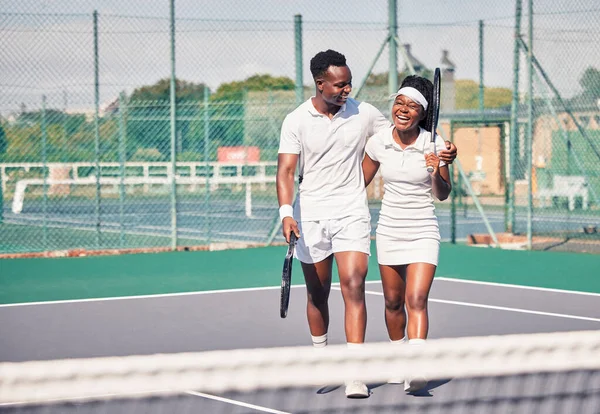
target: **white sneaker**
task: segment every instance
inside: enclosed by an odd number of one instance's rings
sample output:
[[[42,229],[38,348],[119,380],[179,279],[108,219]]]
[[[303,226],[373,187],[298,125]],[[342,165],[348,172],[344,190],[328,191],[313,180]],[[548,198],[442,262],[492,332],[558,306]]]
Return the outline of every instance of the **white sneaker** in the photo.
[[[412,378],[404,380],[404,388],[405,392],[410,393],[418,391],[422,389],[427,385],[428,381],[423,377],[415,377],[417,378]]]
[[[363,382],[359,381],[346,381],[345,395],[349,398],[365,398],[369,397],[370,393],[368,388]]]

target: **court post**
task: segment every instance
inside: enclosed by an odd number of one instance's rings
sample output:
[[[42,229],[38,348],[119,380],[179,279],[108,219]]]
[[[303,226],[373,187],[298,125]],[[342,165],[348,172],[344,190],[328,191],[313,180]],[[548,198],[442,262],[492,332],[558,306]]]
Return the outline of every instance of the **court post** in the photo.
[[[3,211],[4,207],[3,202],[3,193],[4,179],[3,168],[0,168],[0,224],[4,223],[3,222]]]
[[[176,176],[177,172],[176,167],[176,78],[175,65],[176,61],[175,50],[175,9],[174,0],[170,0],[170,53],[171,65],[170,88],[170,137],[171,163],[171,249],[176,251],[177,243],[177,215]]]
[[[515,158],[518,153],[519,130],[518,117],[519,95],[520,48],[519,42],[521,26],[522,0],[516,0],[515,23],[514,31],[513,68],[512,102],[511,105],[511,129],[509,137],[509,164],[507,176],[508,190],[508,217],[506,230],[510,233],[514,233],[515,229],[515,171],[517,163]]]
[[[205,167],[204,171],[205,175],[205,204],[204,208],[205,220],[205,231],[207,244],[210,244],[211,240],[211,229],[210,206],[210,167],[209,163],[210,149],[210,144],[209,135],[210,131],[209,118],[209,95],[210,91],[205,84],[203,94],[203,112],[204,134],[204,157]]]
[[[389,26],[388,31],[389,43],[389,62],[388,85],[388,90],[390,94],[395,93],[398,89],[397,55],[397,50],[398,44],[396,40],[397,38],[397,4],[396,0],[388,0],[388,14]]]
[[[43,243],[44,249],[48,249],[48,222],[47,224],[48,216],[47,206],[48,200],[48,187],[47,182],[49,171],[47,155],[47,130],[46,107],[46,96],[42,95],[42,107],[41,120],[42,156],[43,194],[43,202],[42,206],[43,216]]]
[[[99,248],[101,244],[100,222],[101,208],[101,193],[100,178],[101,174],[100,167],[100,148],[99,125],[99,62],[98,39],[98,14],[97,10],[94,10],[93,15],[93,32],[94,54],[94,109],[95,153],[95,176],[96,180],[95,201],[95,216],[96,220],[95,224],[96,230],[96,247]]]
[[[527,249],[531,251],[532,245],[532,241],[533,199],[533,168],[532,161],[533,117],[533,0],[528,0],[528,21],[529,19],[528,36],[527,64],[528,72],[528,118],[526,140],[527,183],[528,187],[527,195],[528,199],[527,208]]]
[[[479,20],[479,109],[482,122],[484,119],[484,24],[483,20]]]
[[[302,14],[297,14],[294,19],[295,23],[295,59],[296,69],[295,67],[296,75],[295,89],[296,99],[296,104],[299,105],[304,101],[303,80],[303,56],[302,52],[303,48],[302,29]]]
[[[455,185],[456,181],[455,176],[455,169],[453,164],[451,164],[449,173],[451,182],[452,189],[451,194],[451,206],[450,217],[451,243],[456,245],[456,205],[457,191],[462,200],[461,194],[462,190],[462,184],[457,188]],[[452,120],[450,120],[450,139],[452,143],[454,136],[454,124]],[[461,183],[461,177],[459,174],[458,178],[458,182]]]
[[[120,174],[119,197],[119,217],[120,235],[119,242],[120,247],[124,247],[125,242],[124,227],[124,214],[125,192],[125,185],[124,183],[126,174],[126,170],[125,166],[126,162],[126,148],[125,115],[126,108],[125,97],[125,93],[121,92],[119,96],[119,114],[118,118],[119,136],[119,166]]]

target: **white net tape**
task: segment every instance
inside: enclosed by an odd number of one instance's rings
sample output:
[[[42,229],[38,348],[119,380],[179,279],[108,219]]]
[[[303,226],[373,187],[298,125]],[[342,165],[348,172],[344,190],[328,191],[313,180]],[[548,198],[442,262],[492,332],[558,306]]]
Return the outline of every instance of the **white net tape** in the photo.
[[[335,344],[319,351],[310,347],[294,347],[120,357],[15,363],[0,363],[0,405],[22,404],[71,399],[87,400],[179,394],[191,390],[212,393],[340,384],[351,378],[369,382],[386,382],[389,378],[422,375],[429,379],[489,377],[584,370],[589,371],[600,371],[600,331],[498,336],[429,340],[424,346],[400,346],[389,343],[371,343],[358,350]]]

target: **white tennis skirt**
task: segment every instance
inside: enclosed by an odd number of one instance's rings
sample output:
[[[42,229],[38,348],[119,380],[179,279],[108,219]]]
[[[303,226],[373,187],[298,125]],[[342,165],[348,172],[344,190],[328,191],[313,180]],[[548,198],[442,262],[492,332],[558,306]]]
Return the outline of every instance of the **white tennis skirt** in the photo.
[[[378,263],[384,265],[402,265],[414,263],[429,263],[437,266],[438,264],[440,241],[439,229],[437,220],[428,220],[426,226],[421,220],[421,225],[417,227],[414,226],[414,222],[401,227],[397,225],[401,223],[396,222],[394,228],[378,226],[376,233],[376,243]]]

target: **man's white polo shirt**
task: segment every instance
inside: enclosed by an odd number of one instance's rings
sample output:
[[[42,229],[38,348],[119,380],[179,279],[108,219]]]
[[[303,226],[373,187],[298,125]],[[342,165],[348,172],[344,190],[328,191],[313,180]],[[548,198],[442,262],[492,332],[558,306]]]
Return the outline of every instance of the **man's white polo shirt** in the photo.
[[[299,174],[302,178],[295,207],[294,216],[295,220],[312,221],[341,218],[353,215],[368,217],[369,213],[363,173],[361,165],[367,138],[381,130],[390,127],[390,123],[379,110],[370,104],[349,98],[332,119],[320,113],[315,109],[311,98],[287,115],[282,126],[279,153],[300,154]]]

